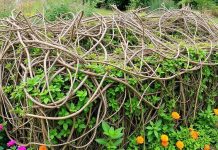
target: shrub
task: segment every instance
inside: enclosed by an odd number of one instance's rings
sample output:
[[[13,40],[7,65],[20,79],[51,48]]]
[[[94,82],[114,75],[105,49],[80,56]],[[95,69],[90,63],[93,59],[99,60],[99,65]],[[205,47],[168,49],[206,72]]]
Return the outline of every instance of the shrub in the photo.
[[[212,0],[195,0],[190,4],[193,4],[195,7],[196,8],[200,10],[209,9],[211,9],[215,7],[216,5],[216,3]]]
[[[213,16],[218,17],[218,6],[215,6],[212,10],[212,15],[215,15]]]
[[[8,10],[4,10],[0,12],[0,18],[2,18],[9,17],[11,12]]]
[[[53,3],[46,6],[46,11],[45,15],[47,19],[51,21],[55,21],[58,18],[68,19],[72,18],[72,15],[70,14],[71,10],[69,4],[65,3]]]
[[[2,18],[9,17],[11,13],[12,9],[13,11],[14,6],[12,0],[6,0],[8,1],[3,0],[5,1],[1,0],[0,1],[0,18]]]
[[[148,5],[152,11],[153,10],[159,8],[164,7],[168,9],[177,8],[177,6],[173,0],[152,0],[148,2]]]

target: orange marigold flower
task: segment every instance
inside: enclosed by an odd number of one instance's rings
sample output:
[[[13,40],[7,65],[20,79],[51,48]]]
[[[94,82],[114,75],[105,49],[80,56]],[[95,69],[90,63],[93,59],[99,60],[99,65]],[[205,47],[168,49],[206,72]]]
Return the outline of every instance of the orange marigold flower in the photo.
[[[181,150],[184,148],[184,143],[181,141],[177,141],[176,144],[177,148],[179,148]]]
[[[204,146],[204,150],[210,150],[210,145],[205,144],[207,145]]]
[[[143,136],[138,136],[136,139],[137,144],[143,144],[144,143],[144,139]]]
[[[168,142],[169,140],[167,135],[163,134],[162,136],[161,134],[161,141],[164,142]]]
[[[169,144],[169,142],[167,140],[166,142],[162,141],[161,144],[163,147],[167,147]]]
[[[44,145],[40,145],[39,148],[39,150],[47,150],[47,147]]]
[[[196,140],[198,138],[199,134],[197,131],[191,131],[190,134],[192,138]]]
[[[216,109],[214,109],[214,114],[217,115],[218,115],[218,108]]]
[[[173,113],[171,114],[172,118],[176,120],[180,119],[180,117],[179,113],[175,112],[171,112]]]

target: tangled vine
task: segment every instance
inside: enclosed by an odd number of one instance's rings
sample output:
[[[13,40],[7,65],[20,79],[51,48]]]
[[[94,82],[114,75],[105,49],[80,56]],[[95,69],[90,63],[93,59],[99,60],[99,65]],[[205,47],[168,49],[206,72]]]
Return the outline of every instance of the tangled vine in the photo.
[[[0,114],[8,124],[7,135],[11,138],[16,139],[19,144],[30,145],[41,145],[45,143],[53,149],[60,148],[80,148],[85,149],[96,146],[94,140],[97,135],[101,135],[98,129],[103,119],[118,127],[122,125],[125,129],[125,139],[146,124],[158,117],[158,111],[164,107],[168,107],[168,111],[176,109],[180,111],[184,119],[180,123],[189,124],[188,117],[196,117],[196,112],[208,102],[202,100],[208,93],[217,89],[217,77],[211,74],[218,74],[218,26],[208,18],[196,12],[185,8],[178,10],[167,10],[161,9],[157,11],[146,13],[142,10],[125,13],[117,10],[110,16],[102,16],[98,14],[88,18],[83,18],[83,12],[76,15],[70,20],[59,19],[55,22],[49,22],[40,14],[27,18],[21,12],[9,18],[0,20],[0,94]],[[123,147],[129,143],[124,140]],[[206,76],[211,80],[202,80]],[[196,93],[189,93],[192,89]]]

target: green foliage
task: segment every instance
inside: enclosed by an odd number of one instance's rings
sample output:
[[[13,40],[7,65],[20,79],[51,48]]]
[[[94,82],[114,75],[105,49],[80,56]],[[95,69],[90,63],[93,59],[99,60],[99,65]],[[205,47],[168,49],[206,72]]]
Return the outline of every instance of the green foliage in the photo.
[[[0,18],[5,18],[10,16],[11,14],[12,13],[8,10],[2,10],[4,11],[0,11]]]
[[[23,82],[21,85],[17,86],[11,94],[11,99],[18,101],[23,99],[24,97],[24,93],[23,89],[25,85]],[[9,90],[7,87],[6,90]],[[6,92],[10,92],[12,91],[8,91]]]
[[[109,150],[114,150],[118,148],[121,143],[122,143],[123,139],[122,136],[123,138],[124,133],[122,132],[124,128],[120,127],[122,128],[114,129],[114,127],[107,125],[109,124],[103,121],[102,124],[103,133],[106,137],[104,138],[96,139],[96,142],[102,145]]]
[[[202,10],[207,9],[211,9],[215,7],[216,6],[216,2],[215,4],[214,0],[192,0],[192,2],[197,9]]]
[[[119,94],[117,93],[124,92],[125,86],[122,84],[118,84],[118,86],[114,88],[109,88],[106,95],[108,99],[109,103],[109,105],[113,111],[115,111],[119,109],[119,103],[117,99],[118,99],[117,95]]]
[[[162,120],[161,122],[160,120],[158,121],[155,123],[154,123],[151,121],[149,126],[146,127],[147,131],[148,142],[151,142],[158,139],[160,137],[161,133]]]
[[[112,64],[92,62],[85,64],[79,64],[79,73],[72,72],[68,73],[63,71],[49,80],[49,88],[45,80],[44,70],[39,67],[33,67],[34,74],[33,78],[27,77],[26,81],[19,81],[15,86],[12,81],[17,77],[12,75],[7,86],[3,87],[4,92],[16,107],[11,111],[20,116],[25,116],[26,110],[21,106],[26,106],[30,107],[29,111],[34,111],[35,104],[29,99],[23,100],[27,97],[24,88],[34,99],[43,104],[48,104],[59,101],[68,94],[70,87],[70,76],[75,77],[75,81],[73,86],[73,90],[78,89],[69,98],[66,103],[58,108],[53,112],[56,117],[65,117],[80,110],[88,101],[90,97],[96,90],[96,83],[100,83],[103,75],[107,72],[108,74],[104,81],[101,89],[107,88],[103,93],[104,99],[100,96],[97,98],[77,116],[52,122],[49,128],[49,137],[48,144],[57,144],[66,139],[70,136],[77,137],[95,126],[98,118],[96,116],[99,106],[99,101],[106,100],[107,111],[106,116],[108,123],[104,122],[102,124],[103,131],[98,130],[96,136],[101,138],[95,140],[106,149],[115,149],[122,148],[130,150],[135,150],[144,148],[154,150],[163,149],[160,143],[160,135],[167,134],[170,140],[169,146],[165,149],[176,150],[175,144],[177,140],[183,140],[186,149],[202,149],[205,144],[209,144],[215,148],[217,144],[217,118],[213,112],[213,108],[217,107],[216,99],[217,95],[217,89],[216,82],[218,78],[216,66],[203,65],[200,69],[180,74],[183,70],[190,69],[197,67],[196,62],[202,61],[209,62],[216,62],[218,59],[217,54],[212,53],[210,59],[205,60],[209,52],[201,48],[196,47],[194,48],[190,46],[186,49],[181,48],[181,55],[177,59],[171,58],[164,58],[159,55],[147,55],[142,59],[152,67],[160,78],[166,78],[176,74],[177,76],[168,80],[156,79],[151,79],[141,80],[139,76],[128,73],[136,70],[141,66],[141,60],[136,57],[131,60],[135,63],[135,68],[127,65],[125,69],[120,63],[120,69],[113,66],[120,62],[111,62]],[[117,46],[118,42],[109,35],[102,42],[111,41],[115,44],[111,47],[109,52],[113,52],[117,55],[122,54],[123,50]],[[99,75],[95,79],[97,82],[93,82],[93,78],[89,76],[81,87],[77,87],[85,77],[83,70],[87,70]],[[82,47],[89,49],[93,44],[88,38],[80,43],[80,47],[76,51],[82,53]],[[199,138],[196,140],[192,139],[188,130],[189,126],[193,128],[199,132]],[[180,111],[181,119],[176,121],[171,118],[171,112],[176,110]],[[41,48],[31,48],[30,56],[41,56]],[[145,138],[145,142],[142,146],[136,143],[136,137],[141,134]],[[126,34],[130,41],[130,45],[138,42],[134,35],[130,33]],[[99,59],[97,53],[102,51],[96,47],[97,52],[87,57],[91,60]],[[58,65],[49,70],[48,74],[52,75],[59,70]],[[193,116],[196,97],[197,99],[197,109],[195,119]],[[5,69],[8,70],[13,69],[13,65],[7,62]],[[148,106],[146,101],[160,108],[156,109],[152,109]],[[186,106],[184,106],[182,92],[182,88],[185,96]],[[117,127],[125,127],[125,133],[130,137],[125,137],[123,128]],[[142,97],[137,95],[137,93],[144,93]],[[125,81],[126,84],[116,81],[118,80]],[[199,87],[199,95],[195,94]],[[142,69],[147,68],[142,65]],[[109,126],[110,122],[114,126]],[[132,92],[133,87],[136,91]],[[71,67],[77,67],[75,64]],[[115,125],[118,129],[114,129]],[[125,143],[121,142],[125,139]]]
[[[53,100],[57,101],[64,97],[63,88],[66,88],[64,79],[62,75],[58,75],[53,79],[51,84],[50,84],[48,89],[42,90],[41,91],[36,87],[40,86],[43,87],[45,83],[45,81],[42,81],[42,80],[44,76],[43,74],[39,74],[32,78],[27,79],[26,88],[27,86],[27,92],[29,92],[33,97],[38,96],[39,96],[41,101],[46,104],[50,103]]]
[[[110,5],[114,4],[118,6],[121,10],[128,8],[149,7],[147,6],[149,6],[151,10],[153,10],[164,6],[164,7],[168,9],[172,8],[176,8],[179,6],[185,6],[189,4],[192,7],[196,9],[201,9],[199,10],[206,9],[214,9],[215,11],[216,7],[214,7],[218,4],[217,0],[135,0],[125,1],[125,2],[122,0],[104,0],[101,5],[104,7],[109,8]]]
[[[151,10],[153,10],[157,9],[161,7],[166,7],[168,9],[177,8],[177,6],[173,0],[152,0],[148,2],[148,6],[149,6]]]
[[[135,134],[129,137],[128,138],[129,143],[128,141],[128,143],[127,150],[137,150],[141,149],[141,146],[137,144],[136,139],[136,135]]]
[[[1,2],[0,9],[0,18],[5,18],[10,16],[11,14],[12,9],[13,11],[14,6],[13,2],[10,0],[5,1],[5,0],[4,1],[0,1]],[[0,45],[1,47],[1,43]]]
[[[135,97],[132,98],[126,101],[124,105],[125,111],[125,116],[126,114],[129,118],[134,117],[140,117],[141,113],[144,113],[145,112],[145,108],[143,107],[142,109],[141,106],[137,105],[139,104],[139,99]]]
[[[26,1],[22,3],[22,9],[27,16],[31,16],[38,11],[42,11],[44,7],[45,9],[45,15],[49,21],[54,21],[58,18],[61,17],[64,19],[69,19],[73,17],[69,12],[77,13],[78,12],[82,10],[84,11],[85,16],[89,16],[93,15],[93,12],[107,13],[108,9],[111,9],[111,5],[117,5],[118,8],[122,10],[126,10],[129,8],[150,7],[151,10],[153,10],[163,6],[169,9],[172,8],[176,8],[179,6],[184,6],[189,4],[192,7],[196,9],[203,10],[211,10],[213,15],[217,15],[217,9],[218,1],[216,0],[84,0],[83,2],[78,0],[63,0],[57,1],[49,0],[45,3],[36,1],[30,3],[30,2]],[[0,13],[0,18],[9,17],[12,9],[17,8],[9,1],[4,4],[0,8],[2,10]],[[101,8],[107,8],[105,9],[97,9],[94,7]]]
[[[45,15],[47,19],[51,21],[55,21],[58,18],[68,19],[72,18],[72,15],[70,14],[71,10],[69,4],[67,3],[61,2],[63,3],[53,3],[47,6]]]
[[[218,120],[218,116],[214,116],[214,114],[212,110],[210,105],[209,105],[206,110],[203,111],[202,109],[201,112],[199,112],[196,122],[196,126],[200,129],[200,127],[203,128],[207,129],[208,127],[208,129],[211,128],[216,128],[216,124]]]

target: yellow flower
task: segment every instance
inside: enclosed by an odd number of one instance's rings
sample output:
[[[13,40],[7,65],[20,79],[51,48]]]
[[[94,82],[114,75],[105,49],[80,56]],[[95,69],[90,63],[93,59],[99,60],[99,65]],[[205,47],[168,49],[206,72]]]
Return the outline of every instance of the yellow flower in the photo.
[[[191,137],[196,140],[198,138],[199,134],[197,131],[192,130],[190,133]]]
[[[169,140],[167,135],[163,134],[162,136],[161,134],[161,141],[164,142],[168,142]]]
[[[175,112],[171,112],[173,113],[171,114],[172,118],[176,120],[180,119],[180,117],[179,113]]]
[[[218,115],[218,108],[216,109],[214,109],[214,114],[217,115]]]
[[[205,144],[207,145],[204,146],[204,150],[210,150],[210,145]]]
[[[169,143],[167,140],[166,142],[162,141],[161,143],[163,147],[167,147]]]
[[[144,142],[144,138],[142,136],[138,136],[136,139],[137,144],[143,144]]]
[[[184,143],[181,141],[177,141],[176,144],[177,148],[179,148],[181,150],[184,148]]]
[[[47,150],[47,147],[45,145],[41,145],[40,147],[39,145],[39,150]]]

